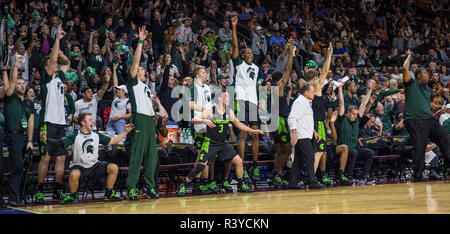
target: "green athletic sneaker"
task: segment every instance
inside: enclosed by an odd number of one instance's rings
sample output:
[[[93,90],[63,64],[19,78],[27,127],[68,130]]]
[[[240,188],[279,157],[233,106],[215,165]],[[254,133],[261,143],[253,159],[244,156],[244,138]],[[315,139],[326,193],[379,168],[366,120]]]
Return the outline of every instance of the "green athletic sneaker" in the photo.
[[[243,177],[245,182],[250,184],[253,183],[246,170],[244,170],[243,173]]]
[[[253,168],[252,175],[251,179],[253,179],[251,180],[257,182],[261,181],[261,179],[260,172],[258,167],[254,167],[256,168]]]
[[[105,193],[104,201],[106,202],[121,201],[122,201],[122,199],[118,194],[117,195],[113,189],[111,192],[111,194],[109,194],[109,195]]]
[[[273,182],[272,182],[274,187],[279,187],[283,185],[283,183],[281,177],[279,175],[275,175],[273,178]]]
[[[176,193],[178,197],[183,197],[186,193],[186,189],[184,184],[181,184],[178,189]]]
[[[253,189],[246,184],[244,183],[243,182],[241,186],[238,186],[238,190],[239,192],[248,193],[252,193],[253,191]]]
[[[200,185],[199,187],[199,191],[201,195],[211,194],[209,193],[213,192],[209,189],[208,185]]]
[[[69,195],[67,196],[65,196],[63,200],[60,201],[60,204],[66,205],[69,204],[76,204],[78,201],[77,196]]]
[[[215,181],[211,181],[207,186],[211,192],[215,193],[219,192],[218,191],[217,185]]]
[[[330,178],[329,179],[328,174],[325,174],[322,178],[323,185],[324,184],[328,186],[332,184],[332,182]]]
[[[64,199],[66,196],[63,191],[64,190],[56,190],[53,195],[53,199],[56,200],[60,200],[60,201],[64,200]]]
[[[149,190],[145,190],[145,192],[149,198],[154,199],[159,199],[160,197],[161,196],[157,193],[156,192],[154,188],[153,188]]]
[[[338,179],[338,182],[343,185],[351,185],[352,183],[346,176],[342,174]]]
[[[138,194],[137,193],[137,189],[134,188],[130,190],[128,194],[128,200],[139,200]]]
[[[44,198],[44,194],[40,192],[37,193],[33,196],[35,203],[39,204],[43,204],[45,202]]]
[[[224,187],[225,192],[231,192],[232,194],[233,190],[233,189],[231,185],[228,180],[225,180],[222,185],[223,189]]]

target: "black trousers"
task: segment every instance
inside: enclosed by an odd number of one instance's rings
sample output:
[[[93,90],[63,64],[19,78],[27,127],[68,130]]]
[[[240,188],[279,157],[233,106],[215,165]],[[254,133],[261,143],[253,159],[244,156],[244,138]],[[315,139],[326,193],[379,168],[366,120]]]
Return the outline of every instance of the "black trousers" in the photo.
[[[9,201],[20,201],[20,188],[22,183],[23,171],[23,162],[25,149],[27,141],[27,136],[24,134],[12,134],[8,133],[5,138],[5,142],[8,148],[9,153],[9,157],[5,160],[5,164],[8,168],[9,165],[10,179],[9,183],[10,187],[9,194]]]
[[[312,139],[299,139],[295,147],[295,155],[290,172],[289,185],[291,187],[297,186],[299,181],[300,173],[303,169],[304,164],[306,164],[307,178],[307,183],[310,184],[317,183],[317,179],[314,174],[314,164],[315,158],[313,148],[313,144]]]
[[[414,172],[414,176],[418,178],[422,177],[425,165],[425,154],[427,145],[430,140],[438,145],[440,150],[444,157],[450,159],[450,137],[448,133],[444,130],[437,120],[433,118],[427,119],[409,119],[405,121],[405,126],[409,133],[411,138],[411,142],[413,146],[412,155],[413,164]]]
[[[349,151],[347,163],[347,173],[349,176],[353,176],[356,161],[361,159],[364,160],[364,164],[363,173],[364,176],[370,176],[373,160],[375,155],[375,151],[371,149],[367,148],[359,148],[359,147],[355,149],[350,149]]]

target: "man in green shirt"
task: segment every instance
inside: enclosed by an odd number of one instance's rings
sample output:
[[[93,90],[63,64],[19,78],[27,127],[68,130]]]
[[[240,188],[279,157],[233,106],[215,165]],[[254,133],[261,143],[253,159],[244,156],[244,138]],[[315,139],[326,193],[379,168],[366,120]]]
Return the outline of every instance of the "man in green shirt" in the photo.
[[[412,51],[407,51],[408,56],[403,67],[403,82],[405,85],[405,99],[406,97],[404,112],[405,125],[411,137],[411,140],[413,147],[412,155],[414,168],[414,182],[421,182],[425,181],[423,174],[425,163],[425,154],[428,142],[428,139],[437,144],[439,147],[444,157],[450,158],[450,136],[439,123],[437,119],[433,118],[430,113],[432,98],[432,88],[428,85],[429,77],[428,72],[423,68],[417,69],[415,73],[415,79],[412,79],[409,71],[410,63],[412,56]]]
[[[384,107],[381,103],[382,102],[378,102],[377,106],[375,109],[375,116],[379,118],[381,121],[383,125],[383,131],[388,133],[391,134],[392,130],[392,122],[390,116],[390,112],[385,112]]]
[[[337,121],[336,120],[338,137],[337,144],[340,145],[348,145],[349,151],[347,165],[347,173],[349,178],[353,178],[355,163],[357,158],[365,158],[363,174],[364,176],[365,183],[370,184],[375,183],[370,174],[373,160],[375,153],[373,150],[366,148],[360,148],[358,144],[360,122],[366,122],[368,117],[364,116],[365,110],[370,97],[371,97],[372,89],[368,89],[367,94],[363,97],[359,108],[354,105],[350,105],[346,112],[344,97],[342,89],[342,85],[339,88],[339,115]]]
[[[26,85],[25,81],[22,77],[18,78],[18,65],[23,58],[23,56],[18,55],[11,72],[11,79],[8,88],[6,92],[4,112],[5,114],[5,127],[6,133],[5,142],[8,146],[8,150],[10,154],[9,159],[11,163],[9,184],[10,186],[8,205],[16,207],[17,206],[22,206],[23,204],[20,199],[20,189],[22,181],[23,171],[23,164],[24,150],[32,150],[33,146],[32,142],[34,126],[34,104],[25,97]]]

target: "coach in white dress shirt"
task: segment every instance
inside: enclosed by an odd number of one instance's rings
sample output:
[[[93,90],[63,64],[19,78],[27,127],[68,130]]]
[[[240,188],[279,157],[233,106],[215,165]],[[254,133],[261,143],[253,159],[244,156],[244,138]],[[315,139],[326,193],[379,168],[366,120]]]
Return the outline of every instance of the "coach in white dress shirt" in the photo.
[[[310,189],[319,189],[324,187],[317,180],[314,174],[314,160],[313,141],[317,137],[314,133],[314,121],[313,116],[312,103],[315,93],[315,89],[313,84],[307,83],[300,90],[301,94],[294,102],[288,119],[291,135],[291,144],[295,146],[295,155],[290,175],[288,188],[295,189],[299,188],[298,183],[300,172],[304,164],[306,163],[307,175],[307,184]]]

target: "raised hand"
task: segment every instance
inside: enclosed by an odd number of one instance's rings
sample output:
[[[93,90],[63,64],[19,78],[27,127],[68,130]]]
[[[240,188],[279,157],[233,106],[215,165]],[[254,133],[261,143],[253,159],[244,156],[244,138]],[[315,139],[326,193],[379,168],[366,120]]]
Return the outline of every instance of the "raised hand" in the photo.
[[[57,39],[61,40],[61,39],[65,37],[67,33],[62,30],[64,29],[60,28],[59,28],[57,36]]]
[[[329,44],[329,46],[327,50],[327,55],[332,55],[333,53],[333,46],[331,41]]]
[[[17,65],[23,60],[24,56],[20,55],[17,55],[16,58],[15,65]]]
[[[233,16],[231,20],[232,26],[235,27],[237,25],[238,21],[238,17],[237,16]]]
[[[370,101],[372,103],[374,103],[376,101],[377,97],[378,96],[375,95],[371,96]]]
[[[139,27],[139,40],[145,40],[147,38],[148,32],[147,30],[146,32],[146,27],[145,25],[141,27]]]
[[[334,123],[337,119],[338,115],[338,112],[337,111],[333,111],[330,121],[330,122]]]

